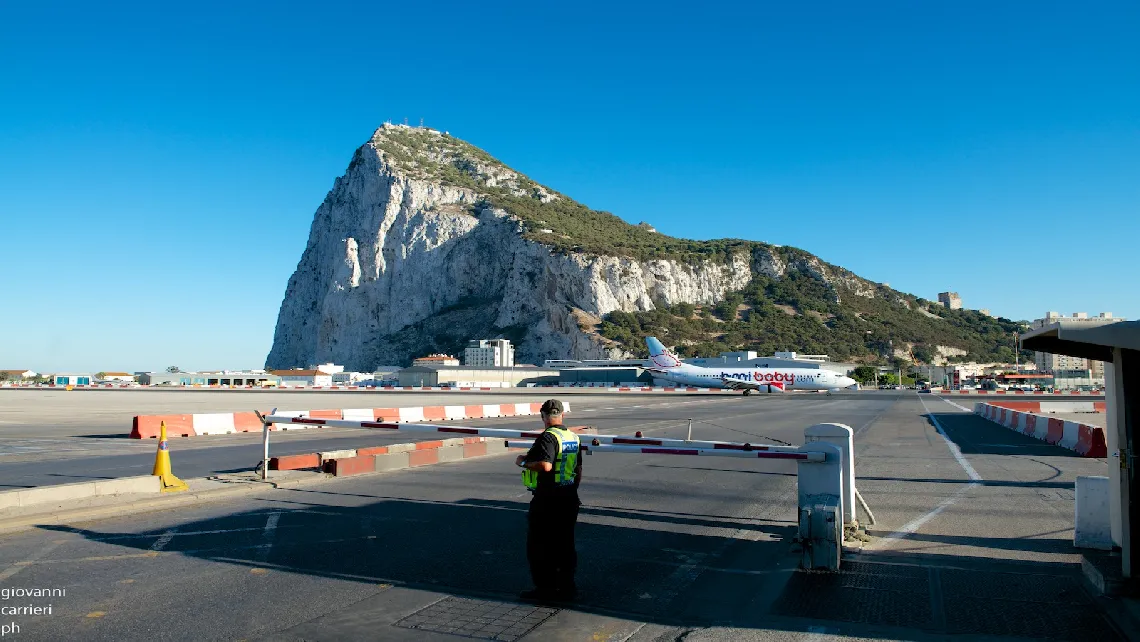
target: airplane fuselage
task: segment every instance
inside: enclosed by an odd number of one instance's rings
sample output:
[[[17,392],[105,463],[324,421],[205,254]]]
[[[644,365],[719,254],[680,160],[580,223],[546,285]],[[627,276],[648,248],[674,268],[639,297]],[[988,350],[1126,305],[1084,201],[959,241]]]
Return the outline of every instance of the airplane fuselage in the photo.
[[[707,368],[684,363],[655,337],[645,337],[652,364],[648,369],[656,377],[687,386],[741,390],[746,395],[753,391],[774,392],[784,392],[794,390],[817,391],[822,390],[829,391],[844,388],[858,388],[858,384],[851,378],[822,368],[766,368],[762,367],[744,368]]]
[[[842,375],[822,369],[802,368],[707,368],[685,364],[666,370],[654,370],[654,376],[688,386],[715,388],[734,388],[740,383],[742,387],[790,391],[795,390],[832,390],[846,387],[841,380]]]

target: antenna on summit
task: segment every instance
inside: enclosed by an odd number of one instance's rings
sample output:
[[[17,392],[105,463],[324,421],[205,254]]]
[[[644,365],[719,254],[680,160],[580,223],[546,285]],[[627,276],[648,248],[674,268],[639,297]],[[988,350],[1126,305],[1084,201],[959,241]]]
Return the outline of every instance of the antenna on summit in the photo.
[[[421,117],[419,121],[419,127],[422,128],[424,127],[424,119]]]
[[[405,117],[403,122],[404,126],[407,126],[408,124],[408,119],[409,118]]]

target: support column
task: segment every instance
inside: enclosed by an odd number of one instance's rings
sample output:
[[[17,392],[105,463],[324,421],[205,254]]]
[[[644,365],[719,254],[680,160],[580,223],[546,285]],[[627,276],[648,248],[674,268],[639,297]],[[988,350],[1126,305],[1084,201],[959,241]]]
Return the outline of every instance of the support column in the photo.
[[[1111,538],[1114,546],[1124,548],[1123,516],[1128,512],[1127,437],[1124,430],[1123,381],[1118,371],[1121,367],[1121,349],[1116,347],[1113,351],[1113,361],[1105,364],[1106,423],[1105,427],[1107,448],[1108,453],[1109,501],[1111,524]]]
[[[1122,471],[1122,476],[1127,478],[1121,484],[1122,494],[1120,504],[1122,508],[1121,530],[1122,540],[1122,574],[1125,579],[1140,577],[1140,473],[1137,469],[1137,453],[1140,446],[1140,437],[1135,432],[1140,419],[1140,351],[1121,348],[1114,348],[1114,400],[1113,407],[1120,434],[1124,435],[1128,458],[1126,471]]]

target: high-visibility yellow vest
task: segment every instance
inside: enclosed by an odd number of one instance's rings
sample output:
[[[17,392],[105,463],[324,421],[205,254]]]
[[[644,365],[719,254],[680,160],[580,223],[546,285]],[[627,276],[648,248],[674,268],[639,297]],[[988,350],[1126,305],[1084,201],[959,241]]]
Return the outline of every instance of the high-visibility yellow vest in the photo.
[[[556,427],[550,427],[545,431],[554,434],[558,441],[558,451],[554,461],[552,471],[556,485],[561,486],[574,485],[576,468],[580,447],[579,437],[571,431]],[[525,468],[522,472],[522,479],[525,486],[531,490],[537,490],[539,473]]]

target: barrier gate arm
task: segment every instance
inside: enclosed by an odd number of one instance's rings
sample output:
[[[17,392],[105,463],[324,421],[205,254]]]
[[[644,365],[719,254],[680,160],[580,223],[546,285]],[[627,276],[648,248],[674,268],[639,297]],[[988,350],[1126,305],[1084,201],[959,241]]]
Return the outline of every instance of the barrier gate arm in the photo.
[[[262,417],[263,424],[282,424],[392,430],[409,432],[448,433],[476,436],[510,439],[538,438],[544,430],[516,430],[419,423],[401,423],[382,421],[368,421],[325,419],[271,415]],[[618,435],[589,435],[591,439],[609,445],[675,447],[750,452],[799,452],[799,447],[776,445],[756,445],[744,442],[732,442],[701,440],[689,440]]]
[[[748,451],[706,448],[677,448],[645,447],[628,445],[598,444],[581,443],[580,451],[587,453],[621,453],[728,457],[758,459],[777,459],[822,462],[826,459],[825,453],[807,452],[790,452],[784,451],[774,452],[759,450]],[[507,448],[528,449],[533,445],[533,441],[513,440],[507,440],[505,444]]]

